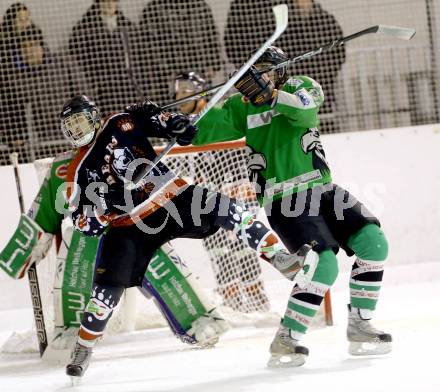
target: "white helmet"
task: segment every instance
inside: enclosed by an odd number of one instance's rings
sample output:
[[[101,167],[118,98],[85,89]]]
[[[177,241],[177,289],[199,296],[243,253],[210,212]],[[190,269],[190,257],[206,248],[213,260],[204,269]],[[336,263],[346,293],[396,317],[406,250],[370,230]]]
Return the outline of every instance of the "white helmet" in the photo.
[[[99,110],[93,101],[91,101],[85,94],[80,96],[76,96],[69,100],[64,106],[60,116],[61,120],[61,127],[65,136],[75,148],[87,145],[93,141],[101,126],[101,116]]]

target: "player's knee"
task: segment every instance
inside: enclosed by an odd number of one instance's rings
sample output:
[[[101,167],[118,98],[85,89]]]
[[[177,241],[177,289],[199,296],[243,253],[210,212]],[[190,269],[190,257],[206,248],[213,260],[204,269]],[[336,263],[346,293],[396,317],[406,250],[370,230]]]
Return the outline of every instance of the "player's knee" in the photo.
[[[384,233],[378,225],[374,224],[367,224],[349,239],[348,244],[355,253],[357,257],[363,260],[380,261],[384,261],[388,255],[388,242]]]
[[[331,286],[335,281],[339,272],[338,268],[338,264],[336,256],[333,250],[325,250],[319,254],[319,262],[312,280]]]

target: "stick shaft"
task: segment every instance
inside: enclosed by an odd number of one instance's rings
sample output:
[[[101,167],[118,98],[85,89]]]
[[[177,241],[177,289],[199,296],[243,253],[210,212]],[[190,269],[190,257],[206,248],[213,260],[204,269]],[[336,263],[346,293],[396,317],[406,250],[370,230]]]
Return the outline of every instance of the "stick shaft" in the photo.
[[[40,356],[42,356],[48,344],[42,304],[37,272],[35,263],[30,266],[27,273],[31,295],[33,309],[39,347]],[[24,204],[20,178],[18,168],[18,153],[11,153],[10,158],[13,168],[19,202],[21,213],[24,213]]]

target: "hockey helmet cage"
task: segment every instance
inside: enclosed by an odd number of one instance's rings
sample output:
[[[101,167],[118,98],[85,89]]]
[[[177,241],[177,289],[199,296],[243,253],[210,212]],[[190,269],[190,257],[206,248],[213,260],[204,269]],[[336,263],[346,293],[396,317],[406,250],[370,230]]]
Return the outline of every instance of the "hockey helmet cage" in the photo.
[[[87,145],[93,141],[101,126],[101,116],[98,108],[93,101],[83,94],[72,98],[64,105],[60,117],[62,130],[65,136],[75,148]]]
[[[189,72],[183,72],[176,76],[174,84],[173,93],[174,98],[177,92],[192,94],[205,90],[208,86],[208,82],[199,74],[196,72],[193,71]]]
[[[270,67],[270,65],[277,65],[286,61],[289,60],[288,55],[281,49],[275,46],[270,46],[257,61],[254,66],[259,70],[262,70],[266,68]],[[280,88],[284,85],[288,78],[286,66],[280,68],[269,73],[269,77],[273,82],[276,88]]]

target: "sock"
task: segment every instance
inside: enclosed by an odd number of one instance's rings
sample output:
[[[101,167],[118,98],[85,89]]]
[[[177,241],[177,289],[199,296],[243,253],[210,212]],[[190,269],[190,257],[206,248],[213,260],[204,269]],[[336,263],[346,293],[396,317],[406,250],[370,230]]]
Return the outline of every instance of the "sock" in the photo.
[[[349,239],[348,244],[358,257],[352,267],[350,282],[350,302],[352,307],[362,309],[373,311],[376,307],[380,292],[384,269],[384,265],[388,252],[388,245],[383,232],[376,224],[370,224],[365,226]]]
[[[320,306],[326,292],[334,282],[338,273],[338,267],[335,253],[331,250],[327,250],[319,253],[319,262],[310,284],[302,289],[295,285],[290,296],[287,308],[282,323],[286,327],[290,329],[292,338],[300,340],[306,332]]]
[[[84,312],[82,321],[78,335],[78,343],[87,347],[93,347],[102,335],[109,320],[113,312],[114,307],[117,305],[125,288],[95,284],[93,288],[91,297]]]

